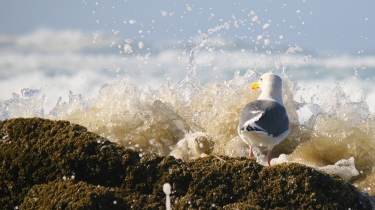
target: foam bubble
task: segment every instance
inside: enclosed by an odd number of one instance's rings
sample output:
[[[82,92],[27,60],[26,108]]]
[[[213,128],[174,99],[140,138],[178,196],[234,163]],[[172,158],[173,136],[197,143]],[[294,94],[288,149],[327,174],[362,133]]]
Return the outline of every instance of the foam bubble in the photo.
[[[319,170],[321,170],[327,173],[332,173],[338,175],[342,178],[347,181],[350,181],[352,177],[360,175],[359,174],[359,173],[355,166],[353,157],[348,158],[350,159],[343,159],[338,161],[333,165],[328,165],[323,167],[319,167]]]
[[[186,134],[185,138],[181,139],[174,147],[169,155],[173,156],[177,158],[187,161],[186,160],[193,158],[201,157],[212,153],[213,145],[212,139],[209,135],[203,132],[197,132],[195,133],[190,133]]]

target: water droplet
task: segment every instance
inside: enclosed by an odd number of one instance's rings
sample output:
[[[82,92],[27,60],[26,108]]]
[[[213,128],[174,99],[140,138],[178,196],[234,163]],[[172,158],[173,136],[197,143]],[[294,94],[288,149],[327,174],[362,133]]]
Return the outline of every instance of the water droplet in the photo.
[[[167,195],[171,194],[171,185],[169,183],[165,183],[163,186],[163,192]]]
[[[139,42],[138,45],[139,49],[143,49],[145,46],[143,42]]]
[[[269,27],[270,25],[271,24],[267,23],[263,25],[263,29],[265,29]]]

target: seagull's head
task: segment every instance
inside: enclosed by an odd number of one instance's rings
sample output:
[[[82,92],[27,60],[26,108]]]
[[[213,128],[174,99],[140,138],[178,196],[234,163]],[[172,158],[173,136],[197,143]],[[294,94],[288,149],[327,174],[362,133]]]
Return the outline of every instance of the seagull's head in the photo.
[[[258,99],[263,100],[271,100],[279,102],[280,104],[284,104],[282,102],[282,80],[278,75],[271,73],[265,73],[260,77],[259,81],[252,84],[252,88],[253,90],[259,88],[263,91],[262,92]]]

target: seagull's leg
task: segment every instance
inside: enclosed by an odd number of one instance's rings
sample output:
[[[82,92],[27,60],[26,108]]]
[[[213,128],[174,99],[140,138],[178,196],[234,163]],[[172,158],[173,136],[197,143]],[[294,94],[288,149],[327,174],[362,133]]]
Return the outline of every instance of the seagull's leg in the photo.
[[[250,158],[254,156],[253,153],[252,148],[253,147],[249,146],[249,156]]]
[[[268,152],[267,156],[267,160],[268,166],[270,166],[270,162],[271,158],[270,158],[272,150],[271,148]]]

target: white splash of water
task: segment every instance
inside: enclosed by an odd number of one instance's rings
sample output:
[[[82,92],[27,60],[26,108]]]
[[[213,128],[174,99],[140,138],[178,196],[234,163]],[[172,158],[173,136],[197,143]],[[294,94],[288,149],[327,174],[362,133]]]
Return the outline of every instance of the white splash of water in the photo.
[[[166,208],[167,210],[171,210],[170,196],[171,192],[171,187],[169,183],[165,183],[163,186],[163,191],[166,195]]]

